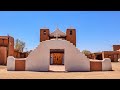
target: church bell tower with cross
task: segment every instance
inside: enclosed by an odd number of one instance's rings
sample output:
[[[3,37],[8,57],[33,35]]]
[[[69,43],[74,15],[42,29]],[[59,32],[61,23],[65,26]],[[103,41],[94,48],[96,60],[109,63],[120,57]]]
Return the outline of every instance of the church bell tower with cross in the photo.
[[[72,27],[68,28],[66,31],[66,33],[63,32],[57,27],[55,31],[51,33],[50,33],[48,28],[44,27],[45,28],[40,29],[40,42],[47,40],[54,39],[59,40],[57,39],[61,39],[69,41],[72,43],[74,43],[72,44],[76,46],[76,29],[75,29]]]
[[[50,33],[48,28],[44,27],[40,29],[40,42],[47,40],[49,40],[49,33]]]
[[[72,27],[71,27],[67,29],[66,32],[66,40],[72,42],[70,43],[74,43],[72,44],[76,46],[76,29],[75,29]]]

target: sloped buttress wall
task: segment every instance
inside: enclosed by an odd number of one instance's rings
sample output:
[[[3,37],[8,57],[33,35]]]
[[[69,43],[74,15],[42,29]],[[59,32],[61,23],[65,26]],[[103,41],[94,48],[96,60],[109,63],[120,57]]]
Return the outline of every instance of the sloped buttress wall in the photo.
[[[73,44],[68,41],[64,40],[45,40],[47,41],[40,42],[40,44],[30,53],[26,59],[26,68],[25,68],[26,70],[35,71],[47,71],[49,70],[50,58],[50,49],[64,49],[64,60],[65,70],[68,71],[90,71],[90,62],[88,58],[76,48]]]

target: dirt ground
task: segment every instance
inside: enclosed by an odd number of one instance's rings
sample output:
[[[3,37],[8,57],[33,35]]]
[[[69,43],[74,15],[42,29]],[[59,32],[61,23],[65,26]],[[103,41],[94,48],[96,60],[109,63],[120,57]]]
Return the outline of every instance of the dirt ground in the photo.
[[[2,66],[1,64],[0,69],[0,79],[120,79],[120,62],[112,62],[112,67],[113,71],[102,71],[86,72],[66,72],[62,71],[56,72],[41,72],[25,71],[7,71],[6,66]]]

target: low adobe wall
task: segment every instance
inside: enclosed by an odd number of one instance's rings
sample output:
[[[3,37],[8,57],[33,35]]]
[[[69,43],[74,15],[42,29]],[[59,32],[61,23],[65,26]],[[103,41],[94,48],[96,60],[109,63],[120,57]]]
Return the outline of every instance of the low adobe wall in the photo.
[[[90,71],[111,71],[112,69],[111,60],[108,58],[106,58],[102,60],[92,60],[91,58],[90,63]]]
[[[25,69],[26,59],[24,58],[16,58],[15,61],[15,71],[25,71]]]
[[[7,70],[10,71],[15,71],[15,58],[12,56],[8,56],[7,61]]]
[[[102,54],[103,58],[110,58],[111,60],[111,62],[118,62],[118,60],[120,57],[120,52],[118,51],[103,51]]]
[[[15,58],[11,56],[9,56],[8,59],[7,66],[7,70],[10,71],[25,71],[26,63],[26,58]]]
[[[7,69],[9,71],[25,71],[26,69],[26,58],[14,58],[13,56],[9,56],[8,58]],[[106,58],[102,60],[92,60],[91,58],[90,63],[90,71],[111,71],[112,69],[111,60],[108,58]]]
[[[102,71],[102,61],[98,60],[91,60],[90,63],[90,71]]]

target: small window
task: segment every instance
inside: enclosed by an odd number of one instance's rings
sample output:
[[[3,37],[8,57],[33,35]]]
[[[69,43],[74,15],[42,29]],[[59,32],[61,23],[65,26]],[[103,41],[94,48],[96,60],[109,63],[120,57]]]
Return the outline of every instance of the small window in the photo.
[[[46,35],[46,31],[44,29],[43,34]]]
[[[72,30],[70,30],[70,35],[72,35]]]

